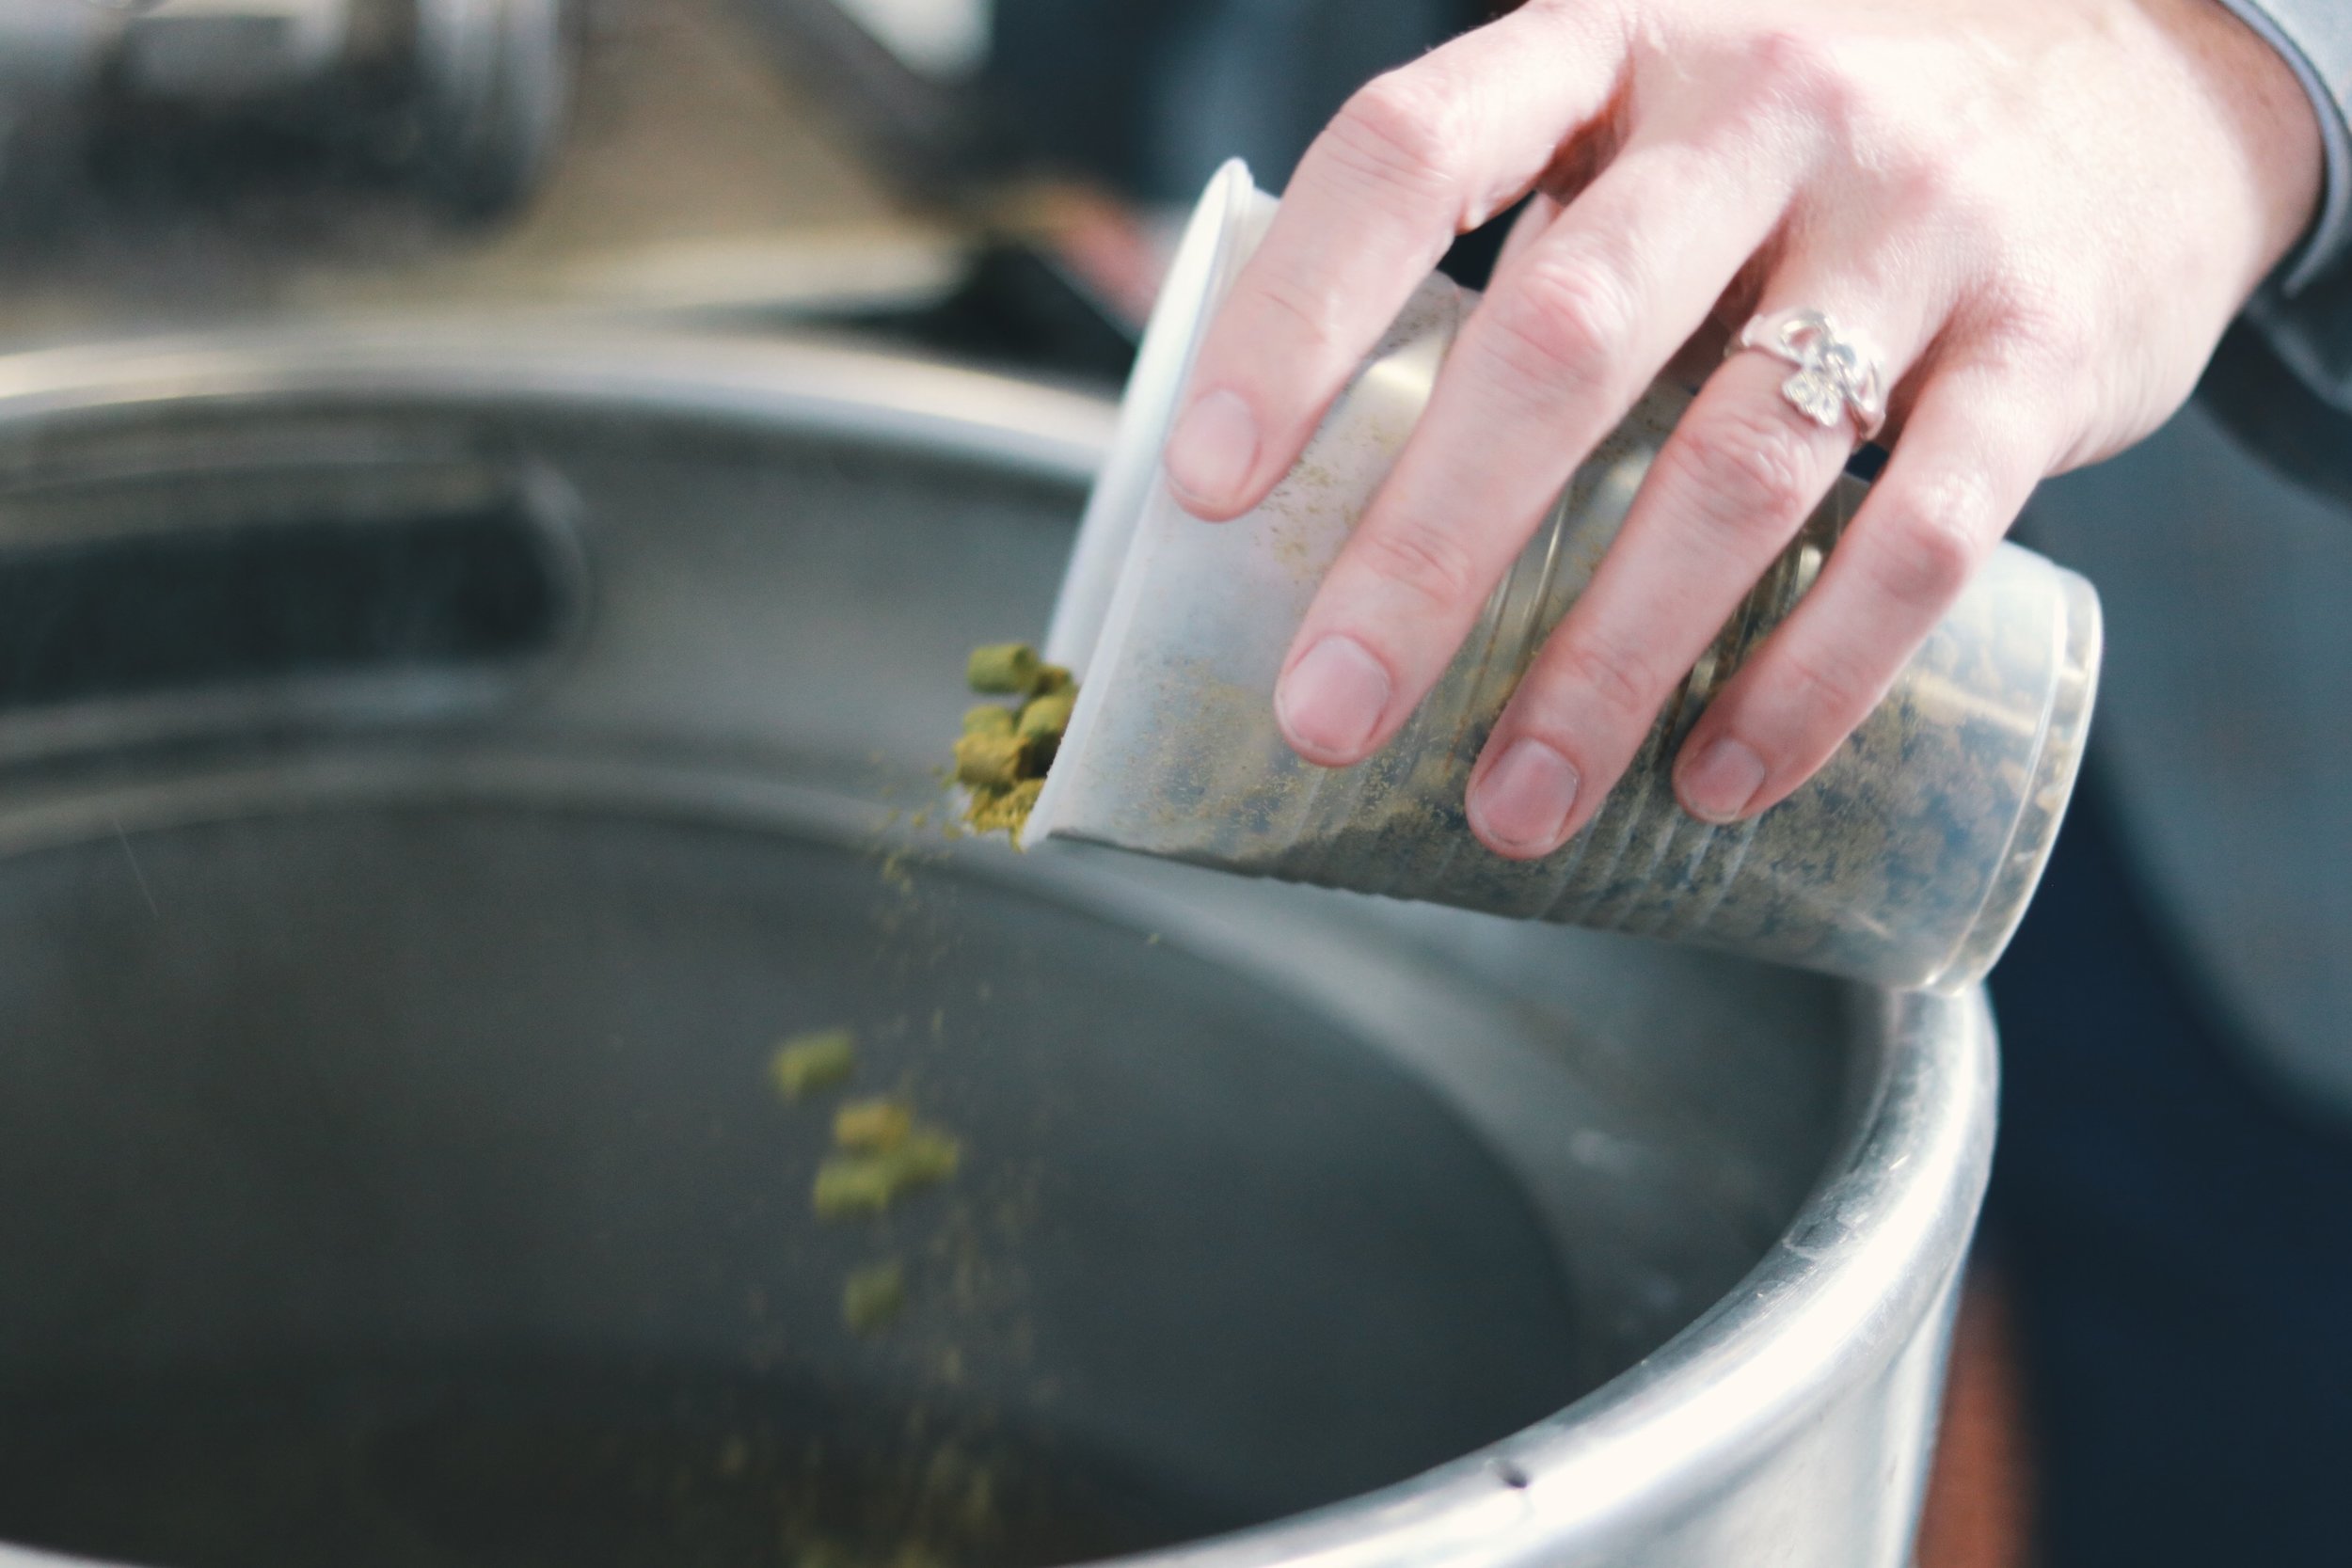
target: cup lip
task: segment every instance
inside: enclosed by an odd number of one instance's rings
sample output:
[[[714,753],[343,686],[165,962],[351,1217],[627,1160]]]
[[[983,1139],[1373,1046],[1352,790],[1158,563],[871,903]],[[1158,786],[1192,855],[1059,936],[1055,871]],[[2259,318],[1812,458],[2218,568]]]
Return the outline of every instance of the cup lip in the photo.
[[[2015,936],[2037,892],[2073,801],[2094,713],[2104,649],[2104,614],[2095,587],[2077,572],[2053,567],[2058,625],[2053,628],[2055,666],[2071,673],[2052,689],[2027,784],[1996,865],[2000,868],[1942,969],[1923,983],[1926,989],[1948,993],[1984,979]],[[2038,816],[2041,833],[2022,863],[2020,843]],[[2049,798],[2058,801],[2054,809],[2040,810],[2037,803]],[[2005,543],[2001,550],[2021,548]]]
[[[1146,515],[1156,506],[1171,505],[1160,460],[1210,317],[1231,286],[1234,273],[1261,236],[1273,202],[1259,192],[1245,162],[1234,157],[1219,167],[1196,203],[1146,328],[1131,375],[1121,397],[1112,441],[1091,488],[1045,641],[1045,657],[1076,673],[1080,689],[1061,749],[1065,761],[1080,757],[1102,701],[1101,684],[1086,678],[1101,648],[1116,645],[1140,582],[1131,567],[1133,548]],[[1051,836],[1068,768],[1053,769],[1017,841],[1024,848]]]
[[[1257,191],[1246,163],[1235,157],[1219,167],[1195,203],[1153,308],[1120,400],[1113,437],[1094,479],[1045,641],[1045,657],[1082,674],[1104,632],[1112,594],[1141,516],[1161,482],[1160,457],[1214,306],[1224,295],[1243,239],[1247,205]]]

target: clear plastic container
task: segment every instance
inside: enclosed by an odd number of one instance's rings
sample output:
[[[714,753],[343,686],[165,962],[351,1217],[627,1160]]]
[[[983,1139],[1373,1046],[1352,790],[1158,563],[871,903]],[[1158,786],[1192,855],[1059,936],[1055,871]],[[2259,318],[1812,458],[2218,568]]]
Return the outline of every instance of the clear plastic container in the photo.
[[[1517,679],[1589,579],[1689,394],[1661,383],[1583,466],[1490,602],[1453,664],[1395,740],[1359,767],[1326,770],[1296,758],[1277,729],[1271,697],[1283,655],[1320,579],[1410,432],[1474,294],[1435,277],[1418,292],[1334,407],[1295,471],[1248,518],[1213,526],[1184,514],[1162,483],[1158,458],[1202,327],[1275,208],[1235,163],[1214,180],[1187,231],[1123,404],[1116,447],[1093,494],[1048,639],[1047,657],[1080,673],[1082,697],[1023,842],[1080,839],[1244,873],[1670,939],[1893,986],[1953,990],[1982,977],[2009,941],[2039,879],[2074,784],[2090,715],[2102,639],[2096,596],[2086,580],[2014,546],[2001,546],[1880,705],[1807,785],[1752,821],[1719,828],[1683,815],[1670,787],[1673,757],[1709,696],[1809,587],[1862,490],[1844,480],[1749,596],[1671,701],[1598,816],[1556,854],[1526,863],[1495,857],[1470,833],[1462,804],[1470,768]]]

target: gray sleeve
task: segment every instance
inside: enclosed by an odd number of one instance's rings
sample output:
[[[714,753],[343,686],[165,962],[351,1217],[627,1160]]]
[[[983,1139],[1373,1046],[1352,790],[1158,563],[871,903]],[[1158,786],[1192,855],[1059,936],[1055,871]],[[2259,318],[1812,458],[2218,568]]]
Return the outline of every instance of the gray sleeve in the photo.
[[[2296,72],[2317,112],[2326,146],[2326,176],[2320,215],[2304,244],[2282,271],[2282,292],[2291,298],[2344,260],[2352,246],[2352,129],[2347,129],[2347,115],[2352,112],[2352,0],[2219,0],[2276,49]]]

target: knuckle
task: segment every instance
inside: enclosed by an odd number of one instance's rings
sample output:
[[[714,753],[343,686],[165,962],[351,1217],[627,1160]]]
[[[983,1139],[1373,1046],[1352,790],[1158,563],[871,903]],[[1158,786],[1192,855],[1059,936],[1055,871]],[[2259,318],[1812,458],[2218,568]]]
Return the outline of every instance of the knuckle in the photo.
[[[1475,562],[1461,543],[1440,529],[1426,523],[1415,523],[1362,533],[1358,540],[1365,566],[1380,580],[1403,590],[1430,608],[1453,612],[1479,593],[1480,586]]]
[[[1987,291],[1983,309],[1987,327],[1975,346],[1975,356],[1989,368],[2018,372],[2042,372],[2077,362],[2090,344],[2090,322],[2096,316],[2092,305],[2081,296],[2077,286],[2052,275],[2048,269],[2030,269],[2010,264],[1998,284]]]
[[[1604,639],[1588,633],[1564,641],[1557,654],[1557,680],[1563,687],[1581,688],[1610,716],[1629,727],[1645,726],[1662,697],[1663,688],[1650,660],[1621,641]]]
[[[1684,461],[1694,482],[1712,503],[1706,516],[1741,539],[1765,534],[1776,540],[1811,510],[1818,487],[1817,460],[1807,438],[1779,407],[1737,405],[1718,409],[1700,421],[1687,421],[1681,438]]]
[[[1771,105],[1803,122],[1840,129],[1851,123],[1862,102],[1862,88],[1830,40],[1820,33],[1771,27],[1755,36],[1748,52],[1750,79]]]
[[[1430,71],[1407,67],[1376,77],[1350,97],[1330,126],[1331,148],[1341,163],[1378,186],[1400,193],[1413,202],[1458,202],[1459,180],[1455,166],[1467,142],[1467,110],[1460,97]]]
[[[1925,483],[1906,500],[1893,526],[1881,531],[1867,557],[1869,580],[1876,591],[1895,603],[1915,610],[1939,611],[1959,594],[1976,567],[1988,507],[1979,483],[1957,474],[1947,474]]]
[[[1597,266],[1539,261],[1524,267],[1507,289],[1499,291],[1488,304],[1483,343],[1484,353],[1516,381],[1534,388],[1604,388],[1619,374],[1635,331],[1633,309],[1626,291]]]
[[[1995,353],[2010,371],[2047,376],[2062,368],[2078,364],[2090,345],[2081,324],[2081,312],[2063,305],[2057,304],[2012,315],[1995,338]]]
[[[1992,216],[1965,166],[1963,157],[1948,146],[1911,146],[1890,160],[1882,180],[1879,206],[1897,219],[1925,225],[1947,221],[1969,234],[1983,233]]]
[[[1786,711],[1801,716],[1804,725],[1849,730],[1875,705],[1878,684],[1858,661],[1817,646],[1801,645],[1788,648],[1778,661],[1775,678],[1785,695]]]
[[[1256,295],[1275,319],[1273,330],[1292,342],[1296,349],[1318,355],[1335,348],[1341,341],[1342,300],[1328,288],[1320,286],[1286,268],[1270,272],[1257,280]]]
[[[2024,433],[2027,412],[2037,415],[2046,428],[2077,428],[2096,399],[2102,356],[2094,352],[2088,331],[2053,319],[2008,318],[1999,325],[1972,336],[1963,359],[1955,355],[1955,362],[2006,411],[1992,425],[2015,439]]]
[[[2033,389],[2050,395],[2083,380],[2085,368],[2103,361],[2102,346],[2089,325],[2090,311],[2079,309],[2068,309],[2038,325],[2028,362],[2036,373]]]

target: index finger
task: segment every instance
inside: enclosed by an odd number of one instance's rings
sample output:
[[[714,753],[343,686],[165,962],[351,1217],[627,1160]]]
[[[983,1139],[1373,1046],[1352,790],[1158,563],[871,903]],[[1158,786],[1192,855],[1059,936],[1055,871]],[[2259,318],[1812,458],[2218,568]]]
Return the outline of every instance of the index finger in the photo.
[[[1615,7],[1539,1],[1376,79],[1357,93],[1304,156],[1269,230],[1205,335],[1165,463],[1177,499],[1201,517],[1228,519],[1253,507],[1294,465],[1331,402],[1454,238],[1514,201],[1539,180],[1571,135],[1602,116],[1615,94],[1628,52]]]

